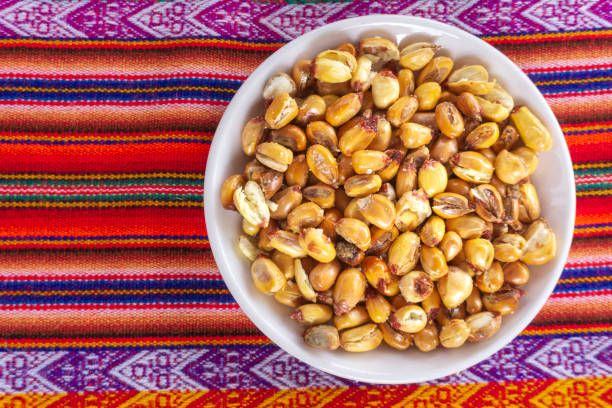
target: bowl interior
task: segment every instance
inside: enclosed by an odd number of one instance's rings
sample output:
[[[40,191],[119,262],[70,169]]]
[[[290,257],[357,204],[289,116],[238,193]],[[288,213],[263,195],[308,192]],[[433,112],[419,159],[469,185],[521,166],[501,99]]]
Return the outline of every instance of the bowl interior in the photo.
[[[541,94],[522,71],[498,51],[472,35],[444,24],[418,18],[401,16],[370,16],[338,22],[311,32],[295,40],[276,52],[259,67],[242,86],[228,107],[217,129],[208,159],[205,187],[205,214],[208,233],[215,259],[230,291],[243,310],[265,335],[292,355],[324,371],[347,378],[378,383],[405,383],[426,381],[455,373],[472,365],[494,353],[520,333],[537,313],[551,292],[563,268],[572,238],[575,206],[575,194],[572,166],[563,135],[554,116]],[[384,345],[371,352],[360,354],[339,351],[331,352],[316,350],[305,345],[301,337],[303,327],[289,319],[290,309],[256,290],[249,275],[249,264],[236,249],[237,239],[241,232],[239,214],[222,209],[218,195],[223,181],[232,174],[240,173],[248,160],[241,151],[239,138],[243,126],[251,117],[262,112],[261,90],[268,77],[279,71],[290,72],[295,60],[313,58],[317,53],[345,41],[357,42],[362,38],[377,35],[394,39],[401,45],[418,41],[431,41],[443,46],[439,54],[453,57],[456,68],[469,64],[482,64],[514,98],[517,105],[528,105],[550,130],[553,136],[553,147],[540,155],[540,166],[532,178],[540,197],[543,215],[547,218],[558,238],[558,256],[545,266],[531,268],[531,280],[524,288],[527,292],[515,314],[504,317],[501,329],[494,337],[484,342],[467,344],[457,349],[438,349],[427,354],[411,348],[404,352],[396,351]]]

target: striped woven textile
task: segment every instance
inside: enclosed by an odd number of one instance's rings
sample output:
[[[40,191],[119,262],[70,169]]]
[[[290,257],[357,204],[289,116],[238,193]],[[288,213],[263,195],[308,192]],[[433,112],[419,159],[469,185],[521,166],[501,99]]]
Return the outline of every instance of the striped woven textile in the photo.
[[[479,406],[554,407],[612,407],[612,31],[612,6],[608,0],[498,0],[362,2],[275,2],[224,0],[162,2],[2,0],[0,12],[0,407],[412,407]],[[318,26],[347,17],[376,13],[406,14],[432,18],[466,29],[498,48],[526,72],[543,93],[561,123],[574,163],[578,197],[575,236],[568,262],[554,292],[538,316],[519,337],[488,359],[455,375],[428,383],[402,386],[375,386],[349,381],[320,372],[289,356],[263,336],[241,311],[221,279],[209,248],[202,207],[204,168],[215,127],[234,93],[258,64],[287,41]]]

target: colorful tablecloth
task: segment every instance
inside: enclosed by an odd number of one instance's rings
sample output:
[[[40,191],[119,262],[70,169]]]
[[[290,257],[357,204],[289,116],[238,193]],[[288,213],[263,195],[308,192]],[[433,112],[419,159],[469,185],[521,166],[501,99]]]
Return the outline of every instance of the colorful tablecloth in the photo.
[[[147,1],[99,1],[1,0],[0,5],[0,315],[0,407],[319,407],[538,406],[608,407],[612,405],[612,57],[612,6],[609,0],[494,0],[367,2],[276,2],[225,0],[157,2]],[[386,387],[356,383],[322,373],[289,356],[263,336],[241,311],[225,287],[209,249],[202,207],[202,190],[207,155],[215,127],[232,96],[252,70],[283,43],[318,26],[343,18],[376,13],[418,15],[446,22],[480,36],[516,62],[538,86],[561,122],[574,163],[578,198],[575,238],[566,268],[553,294],[539,315],[519,337],[490,358],[458,374],[426,384]]]

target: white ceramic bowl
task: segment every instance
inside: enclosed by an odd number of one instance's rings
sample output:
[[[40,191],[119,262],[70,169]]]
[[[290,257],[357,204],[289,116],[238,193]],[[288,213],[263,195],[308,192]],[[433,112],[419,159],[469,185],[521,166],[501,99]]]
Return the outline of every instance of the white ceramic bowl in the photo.
[[[340,21],[309,32],[279,49],[255,70],[235,95],[218,126],[211,148],[206,169],[204,200],[207,230],[214,257],[227,286],[242,309],[261,331],[281,348],[301,360],[323,371],[346,378],[374,383],[410,383],[426,381],[456,373],[485,359],[515,338],[537,314],[554,288],[566,260],[572,238],[575,212],[575,192],[572,165],[563,135],[557,121],[543,97],[527,76],[503,54],[481,40],[457,28],[434,21],[406,16],[376,15]],[[531,279],[525,287],[527,295],[523,297],[514,315],[504,317],[500,331],[491,339],[478,343],[469,343],[458,349],[439,349],[425,354],[413,348],[401,352],[384,345],[369,353],[350,353],[339,350],[332,352],[317,350],[304,344],[301,335],[304,328],[289,318],[290,309],[256,290],[251,280],[248,262],[237,252],[236,243],[241,231],[240,217],[237,213],[224,210],[220,203],[220,187],[229,175],[242,172],[247,159],[240,149],[240,136],[243,126],[251,117],[262,112],[261,91],[266,80],[277,71],[289,72],[297,60],[312,58],[319,52],[346,41],[356,43],[362,38],[377,35],[397,40],[400,45],[416,41],[433,41],[443,47],[439,54],[453,57],[456,67],[480,63],[514,96],[516,104],[526,104],[539,117],[552,133],[553,144],[550,150],[541,154],[539,167],[532,179],[538,190],[542,206],[542,213],[548,220],[558,238],[558,255],[545,266],[531,268]]]

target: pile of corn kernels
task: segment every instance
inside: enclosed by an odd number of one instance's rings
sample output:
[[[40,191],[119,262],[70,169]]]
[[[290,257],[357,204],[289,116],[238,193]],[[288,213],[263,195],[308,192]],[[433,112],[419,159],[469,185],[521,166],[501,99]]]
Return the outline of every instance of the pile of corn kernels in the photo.
[[[238,247],[251,262],[251,275],[256,288],[294,310],[290,317],[305,325],[304,341],[313,347],[360,352],[376,349],[383,341],[401,351],[413,345],[425,353],[438,347],[453,348],[492,337],[500,328],[503,316],[514,312],[530,275],[528,265],[541,265],[555,257],[556,237],[542,216],[538,196],[530,177],[539,165],[537,152],[551,148],[551,134],[526,106],[515,106],[512,96],[479,64],[455,68],[452,58],[436,55],[440,47],[423,41],[400,48],[388,39],[375,37],[362,39],[356,47],[348,42],[295,64],[292,74],[277,73],[266,82],[263,92],[265,115],[250,119],[241,134],[242,150],[252,159],[241,174],[230,176],[222,186],[221,199],[224,208],[237,211],[244,217]]]

